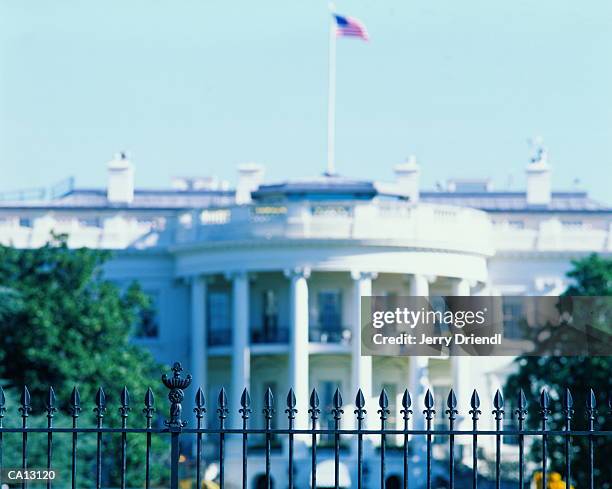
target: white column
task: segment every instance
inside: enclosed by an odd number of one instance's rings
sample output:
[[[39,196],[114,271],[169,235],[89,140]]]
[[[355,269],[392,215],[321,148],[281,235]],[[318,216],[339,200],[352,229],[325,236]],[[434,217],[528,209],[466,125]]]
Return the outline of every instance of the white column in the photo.
[[[366,406],[371,405],[372,393],[372,356],[361,356],[361,297],[372,295],[372,280],[376,278],[376,274],[369,272],[354,272],[350,274],[354,281],[353,290],[353,299],[352,303],[353,311],[352,317],[354,322],[352,331],[351,346],[351,389],[347,401],[352,405],[354,402],[358,389],[361,389],[366,401]]]
[[[467,412],[470,410],[469,403],[474,386],[474,379],[471,373],[473,358],[469,356],[459,355],[455,355],[451,357],[451,363],[453,388],[457,398],[459,414],[457,425],[457,429],[471,429],[471,419]],[[471,290],[469,281],[465,279],[453,279],[451,293],[454,296],[470,296]],[[468,443],[469,440],[461,440],[460,443]]]
[[[238,426],[240,402],[241,395],[245,387],[250,389],[250,368],[249,313],[249,284],[248,275],[244,270],[230,274],[232,282],[232,301],[233,305],[232,314],[233,321],[232,342],[232,369],[231,396],[229,400],[230,412],[230,420],[233,420],[232,425]]]
[[[415,413],[421,413],[424,408],[423,401],[426,390],[429,386],[428,366],[429,358],[425,356],[414,356],[410,358],[410,368],[409,391],[412,397],[413,403],[412,409]],[[412,276],[410,282],[410,295],[417,297],[429,297],[429,284],[434,278],[416,274]],[[417,429],[423,428],[424,424],[422,415],[416,415],[413,418],[415,421],[413,426]]]
[[[206,278],[201,276],[192,277],[191,284],[191,313],[190,336],[190,342],[189,346],[190,350],[191,373],[193,378],[192,384],[194,387],[193,392],[196,392],[200,386],[206,396],[207,378],[207,368],[206,364],[207,356],[207,335],[206,312],[206,305],[207,285]]]
[[[310,275],[310,270],[306,268],[285,271],[285,276],[290,279],[290,331],[289,372],[289,387],[293,388],[296,398],[298,412],[295,425],[297,429],[307,429],[307,416],[309,393],[309,325],[308,294],[308,287],[307,280]]]

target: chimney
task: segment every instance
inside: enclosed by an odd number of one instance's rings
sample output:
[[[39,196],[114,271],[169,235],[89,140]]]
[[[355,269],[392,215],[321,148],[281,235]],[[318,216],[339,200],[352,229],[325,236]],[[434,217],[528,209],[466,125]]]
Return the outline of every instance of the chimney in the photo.
[[[236,189],[236,204],[247,204],[251,202],[251,192],[257,189],[263,181],[264,175],[264,166],[254,163],[246,163],[238,166],[238,181]]]
[[[403,195],[409,198],[410,201],[416,203],[419,199],[419,181],[420,169],[415,156],[411,155],[404,163],[399,164],[394,167],[398,191]]]
[[[108,163],[108,176],[107,199],[109,203],[120,204],[129,204],[133,201],[134,195],[134,169],[132,164],[127,158],[126,153],[122,152],[114,156],[114,159]]]
[[[551,201],[551,170],[548,164],[548,157],[546,149],[540,145],[536,149],[536,153],[526,168],[527,184],[527,205],[548,205]]]

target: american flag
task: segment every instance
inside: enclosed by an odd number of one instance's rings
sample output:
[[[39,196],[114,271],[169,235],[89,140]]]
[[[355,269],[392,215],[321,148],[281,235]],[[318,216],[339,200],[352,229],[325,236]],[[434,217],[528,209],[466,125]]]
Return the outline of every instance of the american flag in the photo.
[[[366,27],[363,23],[356,19],[349,17],[342,16],[337,14],[333,14],[336,22],[336,37],[356,37],[368,42],[369,38]]]

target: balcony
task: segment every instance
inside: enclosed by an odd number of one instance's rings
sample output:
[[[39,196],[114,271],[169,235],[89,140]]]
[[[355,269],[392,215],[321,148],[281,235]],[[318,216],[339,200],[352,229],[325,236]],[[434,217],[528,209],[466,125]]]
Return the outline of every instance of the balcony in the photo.
[[[339,325],[334,327],[315,325],[311,325],[309,329],[309,341],[314,343],[335,344],[349,344],[351,339],[351,328],[348,326],[341,326]]]
[[[264,329],[264,328],[259,327],[251,330],[251,344],[287,344],[289,341],[289,327],[280,327]]]
[[[472,252],[488,254],[492,252],[490,239],[490,223],[486,213],[473,209],[441,205],[378,201],[366,202],[346,201],[315,203],[301,201],[280,205],[247,205],[195,211],[183,222],[177,220],[174,239],[176,243],[243,241],[248,240],[292,239],[299,240],[341,239],[370,240],[402,243],[407,246]]]

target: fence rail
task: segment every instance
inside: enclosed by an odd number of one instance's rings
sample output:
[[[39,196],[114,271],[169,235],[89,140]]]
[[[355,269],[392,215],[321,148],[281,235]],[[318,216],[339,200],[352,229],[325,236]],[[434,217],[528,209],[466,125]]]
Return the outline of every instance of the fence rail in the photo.
[[[295,480],[295,437],[307,438],[310,462],[310,487],[317,488],[318,440],[323,436],[331,437],[332,443],[335,489],[340,489],[341,437],[352,437],[356,440],[357,489],[364,489],[364,442],[366,438],[377,437],[380,444],[378,452],[380,474],[379,487],[385,489],[388,442],[387,436],[401,437],[402,489],[411,488],[409,444],[414,443],[411,436],[422,436],[424,441],[425,487],[432,489],[433,436],[448,437],[448,488],[455,489],[456,464],[455,445],[457,436],[471,437],[472,452],[471,487],[477,489],[479,484],[478,451],[479,437],[495,437],[494,481],[496,489],[502,488],[502,437],[513,436],[518,438],[518,479],[516,487],[523,489],[526,483],[525,437],[536,437],[541,443],[541,479],[546,482],[549,469],[548,440],[555,435],[564,439],[564,479],[568,487],[598,487],[595,475],[595,440],[600,437],[612,437],[612,432],[596,426],[598,412],[596,394],[589,390],[584,408],[588,429],[582,430],[572,429],[575,407],[571,391],[565,388],[561,400],[563,429],[550,429],[551,400],[547,391],[543,390],[536,408],[540,429],[526,429],[527,399],[522,390],[518,393],[515,409],[510,412],[504,410],[505,401],[500,390],[494,395],[492,414],[496,429],[478,429],[482,413],[479,394],[474,390],[471,397],[469,415],[473,426],[470,430],[456,428],[459,414],[457,399],[452,388],[446,400],[445,418],[448,422],[448,429],[433,428],[436,413],[433,394],[428,389],[423,400],[422,417],[413,416],[413,409],[420,412],[407,389],[403,393],[400,410],[403,429],[389,427],[390,405],[388,396],[384,389],[380,394],[375,418],[378,428],[366,428],[366,399],[360,389],[351,407],[355,428],[342,428],[341,424],[350,414],[345,415],[345,405],[340,391],[336,389],[329,414],[334,427],[324,428],[320,426],[322,411],[317,390],[312,390],[306,411],[309,419],[309,429],[295,428],[298,409],[294,392],[290,389],[283,405],[276,408],[274,396],[270,388],[265,392],[262,412],[264,428],[253,428],[249,425],[253,412],[250,394],[246,388],[243,392],[234,428],[227,426],[230,410],[225,388],[220,389],[212,418],[218,422],[218,428],[204,427],[207,411],[205,397],[201,388],[197,389],[194,401],[195,427],[188,427],[183,415],[184,390],[191,385],[191,375],[183,375],[181,364],[174,363],[171,376],[163,375],[162,382],[168,388],[169,416],[160,427],[154,423],[156,408],[152,388],[148,388],[143,405],[144,427],[127,427],[132,400],[126,387],[121,391],[119,408],[121,427],[104,427],[104,417],[107,411],[106,397],[102,388],[98,388],[93,409],[96,421],[96,427],[80,427],[78,421],[83,409],[78,388],[74,388],[70,397],[68,413],[72,420],[71,426],[61,427],[53,425],[58,405],[54,389],[50,387],[45,401],[46,427],[32,427],[27,423],[33,409],[28,387],[23,387],[18,408],[21,427],[7,427],[2,425],[8,409],[4,392],[0,386],[0,473],[3,473],[5,433],[21,434],[21,469],[28,469],[30,433],[47,433],[46,454],[47,469],[52,469],[54,462],[54,434],[71,434],[70,483],[72,489],[78,488],[77,468],[80,434],[96,434],[95,488],[102,488],[102,435],[120,434],[120,488],[125,489],[128,454],[128,434],[137,433],[146,435],[146,449],[144,457],[145,489],[151,488],[152,435],[170,436],[169,484],[171,489],[179,489],[180,440],[187,435],[195,438],[195,488],[203,487],[202,453],[204,438],[215,439],[219,466],[218,483],[221,489],[226,488],[227,436],[240,435],[242,447],[240,452],[242,487],[247,489],[250,457],[249,435],[257,435],[265,437],[263,451],[266,489],[272,489],[271,463],[273,438],[286,436],[286,472],[289,489],[299,488]],[[588,480],[576,481],[572,475],[572,440],[586,438],[588,445]],[[272,427],[272,421],[276,410],[285,414],[286,428]],[[517,421],[515,429],[508,429],[504,422],[507,416]],[[612,416],[612,393],[604,409],[607,416]],[[411,421],[423,422],[423,428],[411,428]],[[28,480],[23,480],[20,486],[28,488]],[[46,488],[51,489],[53,482],[48,479]]]

